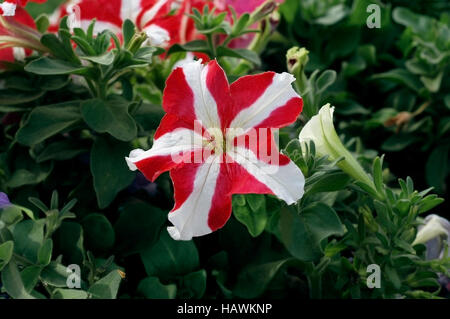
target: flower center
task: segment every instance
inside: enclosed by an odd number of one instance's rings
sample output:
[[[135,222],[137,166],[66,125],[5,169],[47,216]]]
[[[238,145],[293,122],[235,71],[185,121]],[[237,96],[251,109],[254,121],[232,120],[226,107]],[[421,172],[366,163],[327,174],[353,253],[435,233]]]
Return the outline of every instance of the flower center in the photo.
[[[224,137],[220,128],[211,128],[209,129],[208,130],[209,136],[206,140],[205,142],[205,146],[211,150],[216,154],[224,153],[225,151],[225,145]]]

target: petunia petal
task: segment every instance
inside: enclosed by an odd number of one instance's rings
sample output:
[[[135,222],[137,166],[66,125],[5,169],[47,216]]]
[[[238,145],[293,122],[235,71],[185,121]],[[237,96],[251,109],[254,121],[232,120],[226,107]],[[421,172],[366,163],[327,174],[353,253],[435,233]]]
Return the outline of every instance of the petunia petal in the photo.
[[[260,183],[265,185],[270,191],[289,205],[294,203],[300,199],[303,196],[305,179],[300,169],[288,158],[280,153],[280,165],[274,165],[261,160],[248,148],[240,147],[235,147],[232,152],[228,152],[228,154],[235,162],[241,166]]]
[[[160,126],[155,134],[154,144],[150,150],[146,151],[139,149],[133,150],[126,159],[128,165],[131,170],[139,169],[149,180],[153,181],[162,173],[175,167],[185,163],[198,162],[202,162],[203,146],[202,128],[195,128],[171,115],[166,115],[161,122]]]
[[[221,118],[226,111],[227,107],[231,101],[226,97],[229,97],[229,90],[225,75],[223,71],[218,65],[216,61],[212,61],[206,67],[198,60],[193,62],[184,64],[180,67],[174,70],[167,80],[163,98],[163,107],[168,114],[175,114],[186,121],[193,121],[198,120],[207,128],[221,128]]]
[[[221,156],[211,156],[204,164],[186,165],[171,171],[171,177],[173,181],[175,192],[175,207],[169,214],[169,220],[174,226],[168,228],[169,234],[176,240],[189,240],[195,237],[208,234],[224,225],[231,215],[231,184],[226,171],[226,166],[222,161]]]
[[[301,98],[293,89],[291,84],[295,79],[291,74],[285,73],[279,74],[271,72],[268,72],[257,75],[243,76],[230,86],[231,93],[234,103],[234,107],[229,113],[230,128],[240,128],[246,131],[252,128],[279,128],[290,124],[294,122],[302,110],[303,103]]]

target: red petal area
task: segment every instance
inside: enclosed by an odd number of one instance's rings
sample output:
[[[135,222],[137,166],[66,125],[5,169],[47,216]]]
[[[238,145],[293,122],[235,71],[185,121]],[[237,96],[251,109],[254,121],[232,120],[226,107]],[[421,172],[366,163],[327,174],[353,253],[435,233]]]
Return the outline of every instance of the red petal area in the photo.
[[[266,163],[273,165],[285,165],[289,163],[289,158],[279,153],[278,147],[273,135],[272,129],[268,128],[259,128],[249,131],[248,133],[237,137],[234,140],[234,146],[239,147],[243,147],[249,149],[256,155],[258,159]]]
[[[250,107],[255,102],[259,99],[273,82],[274,76],[277,74],[273,72],[267,72],[256,75],[251,75],[242,77],[230,85],[230,89],[234,104],[232,111],[228,116],[232,119],[243,110]],[[292,97],[286,104],[278,106],[275,110],[273,110],[267,118],[256,126],[254,128],[280,128],[293,123],[301,112],[303,105],[303,100],[299,97]]]
[[[171,169],[181,164],[175,163],[172,159],[172,155],[167,155],[165,156],[155,156],[147,158],[141,161],[135,163],[136,167],[141,171],[148,180],[153,181],[162,173]],[[185,154],[183,155],[191,157]]]
[[[268,118],[256,126],[255,128],[279,128],[284,127],[293,123],[297,119],[298,115],[302,112],[303,106],[303,99],[299,97],[296,97],[291,99],[284,105],[278,108],[272,112]]]
[[[12,17],[2,17],[12,23],[17,22],[18,22],[31,28],[36,29],[35,21],[34,20],[28,12],[24,9],[20,7],[17,7],[15,13],[16,14]],[[3,29],[0,25],[0,34],[10,34],[10,30]]]
[[[161,122],[158,128],[155,133],[154,138],[155,139],[157,139],[163,135],[174,130],[178,128],[186,128],[191,130],[195,130],[198,128],[194,126],[194,121],[185,121],[181,119],[175,115],[171,114],[166,114],[161,121]],[[206,131],[204,127],[201,127],[201,131],[200,128],[197,133],[206,136]]]
[[[175,205],[172,211],[176,210],[182,206],[192,192],[194,185],[195,177],[199,168],[203,164],[190,164],[175,168],[170,172],[170,176],[172,180],[174,188],[174,193]]]
[[[15,60],[13,53],[13,49],[11,48],[0,49],[0,61],[3,61],[14,62]],[[5,65],[0,62],[0,68],[6,67],[5,66]]]
[[[122,26],[122,20],[120,14],[122,4],[122,0],[109,0],[105,1],[93,0],[84,0],[77,4],[80,8],[81,16],[80,18],[83,20],[91,20],[95,18],[98,21],[104,22],[108,22],[120,27]]]
[[[43,3],[44,3],[48,0],[17,0],[15,1],[18,5],[23,6],[25,6],[28,2]],[[8,2],[14,2],[14,1],[8,0]]]
[[[222,130],[225,130],[227,128],[229,117],[229,112],[233,107],[228,81],[225,72],[219,65],[215,59],[208,64],[208,71],[206,80],[206,84],[209,91],[215,100],[217,105],[217,109],[218,113],[221,123]]]
[[[187,82],[182,68],[176,68],[171,74],[168,78],[166,82],[166,86],[164,90],[163,97],[163,107],[166,112],[170,114],[175,114],[180,118],[187,122],[193,122],[196,118],[194,106],[194,94],[192,90]]]
[[[232,208],[231,199],[232,183],[229,176],[227,168],[227,164],[223,163],[222,162],[219,175],[217,179],[216,188],[212,200],[212,205],[209,213],[208,220],[208,225],[211,229],[213,231],[223,227],[231,216]]]
[[[157,12],[154,13],[154,18],[149,21],[143,21],[145,14],[151,10],[153,10],[155,5],[162,0],[142,0],[141,3],[141,11],[136,19],[136,23],[137,27],[142,29],[147,26],[153,23],[158,19],[161,19],[167,17],[172,17],[175,15],[169,15],[171,12],[171,8],[175,1],[173,0],[169,0],[163,5],[159,8]]]
[[[228,173],[232,182],[232,194],[273,194],[273,192],[264,184],[260,182],[243,167],[237,163],[233,162],[227,164]]]
[[[230,90],[232,97],[234,101],[234,106],[229,115],[229,122],[231,122],[238,113],[244,109],[249,107],[262,95],[272,82],[275,75],[275,72],[267,72],[256,75],[250,75],[241,77],[230,85]]]

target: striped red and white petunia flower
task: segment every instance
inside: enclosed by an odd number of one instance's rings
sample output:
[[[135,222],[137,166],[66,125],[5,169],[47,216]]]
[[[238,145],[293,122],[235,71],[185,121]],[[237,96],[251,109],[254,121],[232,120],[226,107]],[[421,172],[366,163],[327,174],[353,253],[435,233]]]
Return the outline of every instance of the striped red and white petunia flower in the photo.
[[[279,74],[270,72],[242,77],[230,85],[222,68],[214,60],[205,65],[198,61],[187,63],[175,69],[167,80],[163,96],[163,108],[167,112],[155,134],[152,148],[146,151],[139,149],[133,150],[126,159],[131,170],[140,170],[149,180],[154,181],[162,172],[169,171],[174,185],[175,205],[168,217],[173,226],[168,228],[169,233],[175,240],[187,240],[210,233],[224,226],[231,214],[231,199],[233,194],[272,194],[292,205],[304,195],[304,177],[301,171],[288,157],[279,153],[273,133],[277,129],[293,123],[301,112],[303,104],[301,97],[293,90],[291,83],[296,79],[288,73]]]

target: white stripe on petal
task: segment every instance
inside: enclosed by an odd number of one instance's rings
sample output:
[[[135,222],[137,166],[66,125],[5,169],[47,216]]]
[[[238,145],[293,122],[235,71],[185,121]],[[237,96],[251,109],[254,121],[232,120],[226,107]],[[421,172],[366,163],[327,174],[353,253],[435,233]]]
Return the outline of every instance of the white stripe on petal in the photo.
[[[261,183],[266,185],[276,196],[285,201],[289,205],[294,203],[302,197],[304,193],[304,189],[305,179],[300,169],[291,161],[285,165],[271,165],[258,159],[252,151],[246,148],[240,147],[235,147],[232,152],[227,153],[232,159],[242,166]]]
[[[170,35],[168,31],[155,24],[151,24],[143,29],[143,30],[147,35],[149,39],[150,45],[155,46],[162,46],[167,43],[170,39]]]
[[[168,0],[159,0],[152,8],[144,13],[141,20],[139,28],[142,28],[154,18],[157,14],[160,9],[166,4]]]
[[[3,13],[2,15],[5,16],[15,16],[16,6],[17,5],[7,1],[6,2],[0,3],[0,8],[2,9]]]
[[[221,127],[217,109],[217,105],[215,100],[207,88],[206,82],[209,66],[204,66],[200,60],[185,64],[182,66],[186,80],[194,95],[194,107],[197,120],[201,121],[204,127],[209,128],[219,128]]]
[[[133,150],[128,157],[125,158],[130,169],[135,171],[137,168],[135,164],[136,163],[150,157],[173,155],[173,159],[175,162],[178,158],[181,162],[182,158],[178,156],[180,153],[194,150],[201,150],[203,137],[199,134],[192,130],[180,128],[167,133],[155,140],[151,149],[147,151],[139,149]]]
[[[24,61],[26,57],[26,53],[24,48],[20,47],[14,47],[12,48],[13,52],[13,55],[15,59],[16,60],[22,62]]]
[[[208,219],[212,204],[212,200],[215,192],[217,180],[220,172],[221,162],[221,157],[216,155],[213,160],[201,165],[198,169],[196,173],[193,187],[193,191],[182,205],[176,210],[168,214],[169,221],[175,226],[168,227],[168,231],[171,237],[176,240],[190,240],[194,237],[201,236],[211,233],[212,231],[208,224]]]
[[[272,82],[265,91],[250,107],[246,108],[239,112],[230,125],[231,128],[242,128],[245,132],[261,123],[270,116],[273,111],[280,107],[285,105],[288,101],[295,97],[299,97],[290,84],[295,81],[294,76],[285,72],[281,74],[275,74]]]
[[[121,16],[122,21],[126,21],[124,20],[129,19],[134,23],[135,23],[141,9],[141,0],[122,0],[121,3],[120,18]]]

